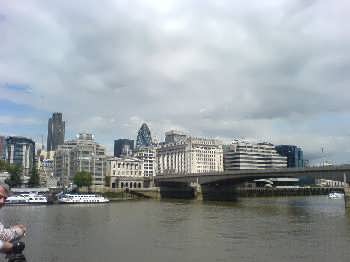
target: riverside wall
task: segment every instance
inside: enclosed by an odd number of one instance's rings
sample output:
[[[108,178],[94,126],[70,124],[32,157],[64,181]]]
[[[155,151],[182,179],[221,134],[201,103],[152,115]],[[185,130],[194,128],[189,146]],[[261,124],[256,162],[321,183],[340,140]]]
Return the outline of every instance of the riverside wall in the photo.
[[[342,187],[302,187],[298,188],[237,188],[236,191],[238,196],[241,197],[256,197],[277,196],[300,196],[323,195],[327,195],[332,192],[344,192],[344,188]]]

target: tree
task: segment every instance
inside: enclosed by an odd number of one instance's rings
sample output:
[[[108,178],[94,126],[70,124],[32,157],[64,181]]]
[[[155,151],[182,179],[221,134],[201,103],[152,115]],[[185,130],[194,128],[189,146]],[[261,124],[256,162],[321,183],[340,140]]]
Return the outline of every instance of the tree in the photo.
[[[32,172],[30,178],[28,182],[28,185],[31,187],[36,187],[40,186],[40,179],[38,171],[36,167],[37,166],[33,166]]]
[[[8,163],[6,161],[2,160],[0,160],[0,171],[7,171],[8,167]]]
[[[73,179],[74,184],[79,188],[82,187],[87,187],[89,188],[92,184],[92,176],[89,172],[83,171],[81,171],[76,173]]]
[[[5,184],[6,183],[11,187],[17,187],[21,185],[22,183],[21,175],[22,169],[20,166],[12,164],[11,164],[7,166],[7,170],[10,175],[10,177],[9,178],[5,180]]]

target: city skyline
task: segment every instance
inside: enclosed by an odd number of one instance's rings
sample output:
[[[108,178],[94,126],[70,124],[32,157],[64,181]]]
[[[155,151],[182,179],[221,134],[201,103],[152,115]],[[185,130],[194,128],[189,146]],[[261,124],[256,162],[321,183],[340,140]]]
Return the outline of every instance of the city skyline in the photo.
[[[350,79],[346,72],[349,65],[349,48],[350,36],[347,29],[349,3],[343,0],[332,3],[321,1],[297,1],[293,2],[281,0],[249,3],[230,1],[197,3],[189,1],[156,1],[145,3],[141,1],[125,4],[121,1],[110,2],[103,5],[92,1],[77,2],[68,8],[62,1],[41,2],[28,0],[24,3],[5,2],[0,5],[0,34],[4,36],[0,51],[0,135],[16,135],[29,137],[40,143],[47,130],[47,121],[52,112],[62,112],[66,123],[66,139],[72,138],[81,131],[95,134],[98,142],[107,146],[109,152],[113,152],[113,140],[120,138],[136,139],[137,131],[143,122],[147,123],[156,139],[163,140],[165,132],[174,129],[196,136],[217,138],[226,141],[241,137],[253,140],[268,141],[274,144],[292,144],[303,148],[305,158],[317,163],[325,159],[341,163],[350,163],[350,149],[349,93],[347,89]]]

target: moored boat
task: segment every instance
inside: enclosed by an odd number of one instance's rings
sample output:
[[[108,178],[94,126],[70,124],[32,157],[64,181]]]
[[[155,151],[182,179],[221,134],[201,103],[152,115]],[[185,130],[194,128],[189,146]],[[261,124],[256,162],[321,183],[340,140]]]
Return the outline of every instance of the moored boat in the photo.
[[[21,194],[8,197],[6,200],[6,205],[24,205],[43,204],[47,204],[48,202],[46,196],[37,194],[38,193],[24,193],[26,194]]]
[[[58,198],[58,202],[60,203],[67,204],[77,204],[82,203],[93,204],[104,203],[108,203],[109,201],[108,199],[102,196],[94,194],[63,194]]]
[[[331,199],[341,199],[345,196],[344,195],[343,193],[333,192],[331,193],[329,193],[328,197]]]

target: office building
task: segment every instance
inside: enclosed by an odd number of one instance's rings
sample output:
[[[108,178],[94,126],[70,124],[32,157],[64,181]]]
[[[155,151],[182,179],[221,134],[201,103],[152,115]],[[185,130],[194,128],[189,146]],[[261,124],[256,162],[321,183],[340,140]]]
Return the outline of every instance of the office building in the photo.
[[[215,139],[211,139],[191,137],[186,137],[186,139],[173,143],[164,143],[160,144],[156,151],[157,169],[158,174],[173,174],[180,173],[184,174],[210,172],[219,172],[223,171],[223,156],[222,143]]]
[[[6,145],[6,137],[4,136],[0,136],[0,160],[4,160],[5,159]]]
[[[147,125],[148,124],[143,123],[141,127],[138,132],[136,143],[136,148],[143,147],[147,147],[152,145],[152,139],[150,130]]]
[[[65,133],[65,123],[62,119],[62,113],[53,113],[52,117],[50,119],[49,117],[48,126],[47,147],[47,151],[52,151],[56,150],[58,146],[63,144],[64,143]]]
[[[187,137],[183,132],[179,131],[172,130],[165,133],[165,143],[177,143],[185,140]]]
[[[144,176],[147,177],[151,177],[156,176],[156,148],[152,146],[148,147],[139,147],[135,153],[135,157],[143,161],[143,168]]]
[[[107,158],[107,175],[110,179],[110,183],[109,187],[112,189],[119,188],[144,188],[144,178],[143,165],[143,161],[137,158],[127,157],[117,158],[119,157]]]
[[[281,155],[287,157],[287,167],[290,168],[303,168],[304,166],[303,152],[301,148],[294,145],[280,145],[276,146],[276,151]]]
[[[58,179],[54,176],[54,159],[55,151],[52,151],[38,150],[37,157],[37,167],[40,179],[40,182],[41,186],[46,187],[56,187]]]
[[[29,176],[35,163],[35,142],[29,138],[12,136],[6,138],[6,154],[5,152],[7,162],[11,164],[19,165],[22,169],[25,176]]]
[[[60,178],[62,184],[66,186],[72,181],[76,173],[82,171],[86,171],[92,175],[92,185],[93,189],[104,187],[104,182],[106,170],[106,156],[104,147],[96,142],[91,134],[79,134],[78,139],[67,141],[62,145],[60,145],[56,151],[54,159],[55,163],[55,176]]]
[[[283,168],[287,167],[287,157],[282,156],[278,154],[274,146],[270,143],[265,142],[259,143],[254,144],[247,141],[235,140],[232,143],[232,144],[224,146],[224,169],[225,171],[241,169],[262,169]]]
[[[134,140],[126,139],[119,139],[114,141],[114,155],[115,157],[128,156],[132,156],[132,155],[134,151]]]

